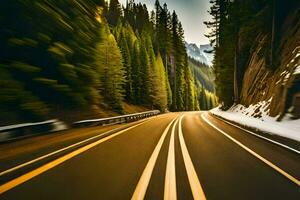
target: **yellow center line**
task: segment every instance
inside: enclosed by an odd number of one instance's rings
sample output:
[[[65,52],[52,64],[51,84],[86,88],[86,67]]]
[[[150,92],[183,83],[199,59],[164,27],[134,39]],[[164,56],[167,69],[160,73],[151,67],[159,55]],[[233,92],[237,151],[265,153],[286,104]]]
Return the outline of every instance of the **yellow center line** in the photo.
[[[206,198],[196,172],[193,164],[187,149],[184,139],[182,131],[182,120],[184,116],[182,116],[179,121],[179,139],[182,152],[185,166],[187,172],[188,178],[192,192],[194,199],[195,200],[206,200]]]
[[[148,186],[149,184],[152,173],[157,159],[162,146],[170,128],[172,124],[176,119],[176,118],[170,122],[160,138],[144,170],[141,177],[140,178],[132,197],[131,200],[143,200]]]
[[[255,152],[249,148],[247,147],[243,144],[232,137],[219,128],[217,127],[213,124],[205,117],[204,118],[203,113],[201,116],[204,121],[205,121],[211,126],[217,130],[232,141],[254,156],[272,168],[297,185],[300,186],[300,181],[277,166]]]
[[[111,133],[119,130],[120,128],[121,127],[117,128],[116,128],[103,133],[101,133],[95,136],[93,136],[71,145],[44,155],[23,163],[11,168],[4,171],[0,172],[0,176],[2,176],[12,172],[16,170],[20,169],[29,165],[35,163],[44,159],[52,156],[70,149],[76,147],[80,145],[104,136]],[[156,117],[156,116],[154,117],[149,117],[151,118],[141,120],[136,123],[138,123],[147,122]],[[160,118],[165,118],[165,116],[161,116]],[[123,128],[122,126],[121,128]]]
[[[53,161],[50,162],[34,170],[27,173],[8,182],[0,186],[0,194],[1,194],[25,182],[47,171],[64,162],[88,150],[100,144],[117,136],[127,131],[143,124],[147,122],[148,121],[145,121],[141,123],[130,127],[125,129],[106,137],[78,149]]]
[[[167,200],[175,200],[177,199],[176,182],[175,160],[175,140],[174,142],[175,129],[178,122],[178,118],[173,126],[171,134],[169,147],[168,154],[167,162],[165,179],[164,194],[164,199]]]

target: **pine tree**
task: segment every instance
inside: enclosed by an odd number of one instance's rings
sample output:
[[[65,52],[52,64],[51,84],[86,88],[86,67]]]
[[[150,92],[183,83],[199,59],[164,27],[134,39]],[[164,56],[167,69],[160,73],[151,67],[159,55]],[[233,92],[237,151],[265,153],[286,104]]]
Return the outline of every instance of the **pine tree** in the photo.
[[[165,75],[165,69],[163,63],[163,61],[159,53],[158,56],[156,58],[154,67],[155,67],[154,71],[155,75],[154,85],[156,93],[155,94],[154,101],[154,105],[158,107],[160,110],[165,111],[167,108],[168,99],[167,98],[167,89]]]
[[[122,11],[121,6],[118,0],[110,0],[109,6],[107,14],[107,20],[109,24],[109,25],[114,26],[116,26],[122,14]]]
[[[124,35],[123,37],[121,37],[120,45],[120,49],[122,53],[123,60],[123,64],[125,69],[125,76],[126,82],[125,86],[126,96],[127,101],[132,101],[133,97],[132,75],[131,62],[131,56],[126,38]]]
[[[157,14],[156,19],[156,36],[155,34],[156,42],[156,51],[159,51],[162,56],[163,60],[163,63],[166,63],[170,54],[171,46],[171,33],[169,27],[170,29],[170,21],[169,16],[170,18],[169,12],[167,6],[167,4],[164,4],[163,7],[160,7],[160,5],[158,1],[157,0],[156,11]],[[164,66],[167,68],[167,65]]]
[[[149,104],[150,102],[150,93],[149,89],[150,85],[150,72],[151,74],[150,67],[150,61],[148,53],[146,47],[146,38],[142,38],[144,37],[148,37],[145,34],[147,33],[143,33],[142,36],[141,40],[140,57],[141,70],[140,71],[140,79],[142,83],[141,90],[141,103],[145,105]]]
[[[122,111],[122,104],[124,93],[124,89],[125,76],[124,78],[125,73],[122,61],[122,56],[117,44],[113,35],[109,33],[109,30],[106,30],[103,34],[102,32],[103,41],[97,45],[97,50],[98,54],[96,62],[98,66],[99,78],[100,82],[99,83],[100,92],[104,99],[107,104],[112,108],[117,111]]]
[[[4,111],[9,114],[7,107],[25,118],[30,115],[30,119],[43,119],[52,116],[63,109],[73,111],[90,110],[90,108],[105,105],[110,107],[116,111],[121,112],[123,101],[160,109],[164,111],[171,108],[174,110],[191,110],[196,109],[195,97],[197,92],[193,90],[194,81],[188,67],[183,35],[183,29],[176,14],[171,15],[166,4],[160,5],[158,0],[155,4],[155,12],[151,12],[150,17],[146,6],[130,0],[122,10],[118,0],[112,0],[108,3],[101,0],[59,1],[50,1],[36,0],[34,4],[30,4],[26,1],[16,0],[2,5],[0,9],[2,17],[0,21],[5,30],[0,36],[1,48],[1,83],[5,88],[0,93],[0,111]],[[12,18],[11,13],[22,9],[22,12],[16,12]]]
[[[15,87],[7,87],[15,91],[9,94],[16,95],[8,101],[1,103],[11,109],[11,104],[19,108],[20,116],[26,116],[21,120],[29,120],[34,118],[34,120],[47,118],[62,109],[67,110],[88,108],[91,104],[96,104],[99,99],[96,86],[95,65],[91,64],[95,62],[95,44],[101,40],[97,33],[102,27],[95,15],[100,11],[96,8],[103,1],[91,1],[93,0],[75,2],[59,1],[46,1],[37,0],[34,4],[30,4],[26,1],[18,1],[1,4],[1,25],[6,31],[1,34],[0,39],[2,45],[1,56],[1,64],[7,67],[4,73],[7,81],[15,84]],[[22,10],[22,12],[16,12],[12,18],[11,13],[17,10]],[[24,95],[23,100],[20,101],[18,95]],[[11,33],[17,33],[12,36]]]
[[[143,85],[142,87],[141,71],[140,48],[139,40],[137,40],[134,45],[132,55],[132,73],[133,85],[134,103],[139,104],[142,102],[141,98],[142,92],[141,94],[142,89]]]

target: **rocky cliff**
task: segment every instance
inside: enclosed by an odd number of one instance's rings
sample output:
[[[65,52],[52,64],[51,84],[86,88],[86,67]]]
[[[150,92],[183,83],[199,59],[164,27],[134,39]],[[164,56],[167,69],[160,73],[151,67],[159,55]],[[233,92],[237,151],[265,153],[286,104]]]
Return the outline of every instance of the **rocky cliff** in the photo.
[[[294,115],[292,117],[300,118],[300,112],[300,63],[300,7],[291,9],[276,28],[278,32],[276,49],[274,51],[274,60],[270,68],[270,46],[268,46],[271,37],[271,33],[257,32],[249,54],[248,60],[245,64],[245,68],[240,91],[240,103],[247,106],[264,101],[269,102],[266,111],[273,117],[278,116],[278,121],[288,112]]]

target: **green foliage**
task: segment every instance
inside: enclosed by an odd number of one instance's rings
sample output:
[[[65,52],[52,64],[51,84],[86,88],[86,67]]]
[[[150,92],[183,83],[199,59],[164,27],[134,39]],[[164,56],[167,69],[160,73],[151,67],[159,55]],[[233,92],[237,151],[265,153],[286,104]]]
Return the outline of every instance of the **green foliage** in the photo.
[[[204,23],[213,31],[208,35],[215,47],[215,57],[214,66],[216,77],[216,92],[225,109],[235,103],[239,103],[239,99],[242,88],[243,78],[253,53],[253,49],[257,48],[259,42],[260,48],[259,57],[265,60],[266,66],[271,70],[276,70],[279,62],[280,56],[276,56],[280,51],[279,44],[284,22],[289,13],[294,12],[299,6],[299,1],[293,0],[288,2],[272,0],[237,0],[233,1],[223,0],[212,0],[210,12],[213,21]]]
[[[126,95],[126,100],[138,104],[149,105],[152,107],[156,107],[162,110],[169,109],[176,111],[179,110],[193,110],[199,108],[198,101],[195,101],[196,97],[195,82],[188,65],[187,56],[184,41],[184,34],[182,26],[175,12],[171,15],[165,3],[162,7],[157,0],[155,4],[155,11],[152,12],[150,19],[146,6],[139,3],[137,4],[133,1],[129,1],[124,9],[124,15],[118,23],[112,30],[117,40],[124,59],[126,86],[125,85]]]
[[[0,21],[2,26],[0,38],[1,44],[1,64],[6,68],[1,71],[2,83],[6,87],[0,91],[2,98],[0,97],[1,111],[15,113],[16,118],[21,118],[27,121],[48,118],[54,112],[53,108],[58,109],[83,109],[83,108],[101,104],[102,89],[99,89],[101,80],[100,79],[101,72],[98,61],[99,49],[96,48],[105,40],[109,39],[98,33],[104,30],[105,22],[103,19],[102,9],[99,9],[98,5],[104,5],[102,0],[98,1],[90,0],[63,1],[23,0],[18,0],[11,2],[4,2],[0,7],[1,16]],[[122,76],[122,58],[115,41],[108,40],[112,53],[113,60],[110,60],[109,66],[113,66],[109,75]],[[120,106],[120,101],[122,101],[123,87],[117,80],[113,86],[112,95],[113,100],[104,98],[107,101],[113,105],[115,109],[123,110]],[[13,17],[10,13],[15,13]]]
[[[171,109],[174,110],[193,110],[193,106],[189,105],[194,105],[193,100],[194,102],[194,94],[190,90],[191,81],[193,82],[190,77],[191,77],[188,65],[187,55],[184,42],[184,34],[182,26],[178,19],[177,15],[174,10],[170,23],[170,29],[172,37],[172,44],[173,50],[171,55],[172,61],[173,59],[174,64],[170,66],[171,70],[169,71],[171,72],[169,77],[174,77],[174,80],[170,80],[172,88],[171,86],[172,91],[174,91]],[[189,97],[188,95],[193,95]]]
[[[195,88],[194,86],[195,94],[195,103],[199,104],[194,106],[198,106],[198,109],[205,110],[209,110],[217,106],[218,104],[218,99],[216,95],[215,86],[215,76],[213,72],[213,68],[210,67],[191,58],[189,58],[189,64],[192,72],[194,76],[194,82]]]
[[[199,80],[200,83],[208,90],[212,92],[215,92],[215,85],[214,80],[215,82],[215,76],[213,71],[214,69],[206,65],[195,60],[191,58],[189,58],[189,65],[193,74],[194,74],[195,78],[195,79]]]
[[[107,102],[114,110],[118,111],[122,111],[122,104],[124,93],[123,86],[125,81],[124,76],[125,73],[122,61],[122,56],[120,51],[115,40],[114,36],[107,31],[102,34],[102,42],[98,43],[96,49],[97,55],[96,59],[97,71],[99,75],[99,84],[100,92],[104,98],[105,102]]]
[[[141,85],[141,94],[140,99],[141,97],[141,103],[146,105],[148,104],[149,106],[150,101],[149,96],[150,98],[150,81],[150,72],[151,74],[150,67],[150,59],[147,51],[146,44],[147,46],[145,39],[142,38],[140,49],[140,62],[141,70],[140,68],[139,78],[142,84]],[[144,37],[146,37],[145,35]]]
[[[142,93],[141,92],[141,88],[143,83],[140,76],[141,74],[141,65],[140,52],[140,48],[139,41],[137,40],[134,45],[133,49],[132,60],[132,76],[133,82],[134,88],[133,86],[134,103],[138,103],[137,104],[141,103],[141,97]]]
[[[133,76],[134,60],[134,53],[133,51],[136,43],[138,39],[137,38],[131,26],[127,23],[121,23],[121,21],[119,21],[118,25],[114,28],[113,32],[115,36],[121,51],[123,58],[123,62],[125,69],[125,75],[126,83],[124,89],[125,87],[125,99],[133,104],[135,99],[134,93],[133,80]]]
[[[160,110],[165,111],[167,108],[168,102],[167,89],[166,80],[165,69],[162,59],[159,53],[158,56],[156,58],[153,71],[154,75],[154,78],[153,83],[154,81],[153,87],[155,92],[154,93],[153,102],[154,106],[158,107]]]
[[[26,120],[26,118],[36,119],[40,119],[47,115],[49,111],[46,104],[44,103],[31,92],[26,90],[22,82],[16,80],[11,76],[6,67],[2,66],[0,68],[0,88],[1,86],[0,94],[0,98],[1,102],[0,107],[1,112],[4,118],[1,118],[2,121],[11,120],[6,118],[9,117],[15,112],[18,116],[19,120]]]
[[[107,20],[110,25],[115,26],[116,26],[120,18],[122,13],[121,6],[118,0],[110,0],[109,2],[109,6],[108,11],[106,17],[107,15]]]
[[[56,110],[83,110],[90,107],[105,105],[118,112],[122,112],[122,102],[126,101],[162,110],[192,110],[199,109],[197,98],[199,92],[194,87],[196,82],[188,65],[187,56],[184,41],[184,33],[180,22],[175,12],[171,15],[165,3],[162,7],[157,0],[156,9],[150,20],[147,7],[143,4],[130,1],[122,11],[119,0],[111,0],[108,6],[103,0],[85,0],[63,1],[51,0],[47,1],[39,0],[17,0],[2,3],[0,10],[1,33],[0,37],[1,47],[1,67],[0,71],[2,88],[0,92],[0,110],[4,113],[11,111],[16,118],[20,117],[27,120],[37,120],[52,117]]]

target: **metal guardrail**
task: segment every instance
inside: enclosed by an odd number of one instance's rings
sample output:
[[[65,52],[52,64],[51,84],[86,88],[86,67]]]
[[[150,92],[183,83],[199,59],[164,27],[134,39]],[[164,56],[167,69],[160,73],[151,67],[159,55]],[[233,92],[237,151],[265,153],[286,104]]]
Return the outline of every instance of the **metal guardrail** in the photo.
[[[0,127],[0,142],[9,141],[11,140],[24,138],[32,135],[49,132],[55,130],[55,124],[59,121],[57,120],[49,120],[47,121],[40,122],[34,123],[26,123],[14,125],[12,125]]]
[[[96,119],[86,120],[84,120],[73,123],[73,127],[74,127],[95,126],[113,124],[116,124],[129,122],[138,120],[156,115],[157,115],[161,112],[158,110],[154,110],[150,111],[144,112],[139,113],[124,115],[113,117]]]
[[[6,142],[19,139],[25,138],[30,136],[43,134],[53,132],[67,129],[67,125],[62,122],[54,119],[55,120],[50,120],[41,122],[33,123],[28,123],[6,126],[0,127],[0,142]],[[158,110],[150,111],[132,114],[113,117],[87,120],[84,120],[73,123],[72,127],[84,127],[104,125],[123,123],[128,122],[135,121],[141,119],[159,114],[161,112]]]

